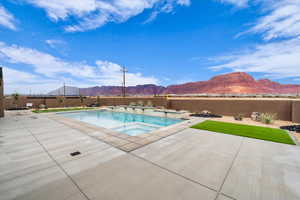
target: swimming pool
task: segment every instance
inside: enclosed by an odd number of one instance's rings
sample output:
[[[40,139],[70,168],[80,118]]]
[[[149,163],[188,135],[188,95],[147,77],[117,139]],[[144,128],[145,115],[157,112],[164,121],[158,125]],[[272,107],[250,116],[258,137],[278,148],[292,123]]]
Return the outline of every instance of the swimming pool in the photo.
[[[182,122],[184,120],[171,118],[163,117],[152,116],[140,114],[121,112],[117,112],[102,110],[98,110],[96,111],[86,111],[67,113],[60,113],[60,115],[77,120],[92,124],[101,127],[114,130],[123,133],[133,136],[140,135],[140,134],[149,133],[162,127],[165,127]]]

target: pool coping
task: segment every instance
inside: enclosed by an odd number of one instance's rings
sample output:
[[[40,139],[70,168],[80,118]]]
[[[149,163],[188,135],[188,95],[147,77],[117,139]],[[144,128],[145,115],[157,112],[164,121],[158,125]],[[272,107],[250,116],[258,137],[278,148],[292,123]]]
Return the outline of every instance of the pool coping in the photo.
[[[115,147],[126,152],[132,151],[157,141],[163,138],[170,136],[205,120],[204,118],[196,118],[192,117],[182,122],[155,130],[149,133],[139,135],[135,136],[132,136],[112,130],[77,120],[65,117],[56,113],[47,114],[47,117],[58,122],[84,133],[92,137]]]

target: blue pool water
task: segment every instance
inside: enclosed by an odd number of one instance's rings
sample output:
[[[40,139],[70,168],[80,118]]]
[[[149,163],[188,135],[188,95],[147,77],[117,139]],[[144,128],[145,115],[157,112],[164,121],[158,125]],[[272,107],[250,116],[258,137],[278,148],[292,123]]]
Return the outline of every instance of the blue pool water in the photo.
[[[97,111],[87,111],[67,113],[61,113],[63,116],[81,121],[105,128],[110,129],[133,136],[146,133],[159,129],[159,128],[169,126],[181,122],[183,120],[164,117],[160,117],[145,115],[131,113],[119,112],[115,112],[103,110],[99,110]]]

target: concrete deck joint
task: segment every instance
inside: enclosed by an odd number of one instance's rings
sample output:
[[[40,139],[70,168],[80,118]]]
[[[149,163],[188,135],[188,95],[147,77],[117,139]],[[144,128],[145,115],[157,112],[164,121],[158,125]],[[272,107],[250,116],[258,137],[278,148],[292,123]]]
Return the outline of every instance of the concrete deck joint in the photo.
[[[217,198],[221,195],[222,195],[228,198],[233,200],[237,200],[237,199],[230,196],[221,192],[219,194],[218,192]]]
[[[186,180],[201,186],[206,188],[212,191],[217,192],[218,192],[218,191],[197,181],[194,180],[182,175],[171,170],[161,166],[151,161],[136,155],[129,152],[128,154],[129,154],[137,158],[153,165],[159,168],[172,174],[180,177]]]
[[[91,200],[81,189],[79,186],[73,179],[64,169],[53,157],[48,151],[45,147],[32,132],[27,128],[26,128],[34,138],[40,145],[51,159],[63,172],[70,180],[75,186],[79,191],[87,200]]]
[[[217,200],[219,198],[220,194],[221,194],[227,197],[235,200],[235,198],[234,198],[222,193],[221,192],[226,180],[227,179],[230,172],[239,154],[242,147],[243,141],[244,143],[244,139],[243,137],[238,148],[237,152],[235,154],[233,159],[227,172],[226,173],[226,174],[218,191],[217,190],[217,194],[215,200]]]

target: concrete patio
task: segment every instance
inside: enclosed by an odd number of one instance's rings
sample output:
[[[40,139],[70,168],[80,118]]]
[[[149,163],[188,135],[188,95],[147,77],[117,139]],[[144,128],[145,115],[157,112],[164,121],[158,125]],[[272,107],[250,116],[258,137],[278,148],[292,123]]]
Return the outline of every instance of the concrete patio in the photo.
[[[0,200],[12,199],[33,200],[101,200],[199,200],[228,200],[232,199],[241,200],[293,200],[300,199],[300,150],[299,146],[286,145],[252,139],[197,130],[188,128],[168,137],[163,138],[153,143],[128,153],[109,145],[86,133],[51,119],[44,115],[29,114],[25,112],[18,115],[14,112],[0,120]],[[81,151],[80,155],[72,157],[70,152]]]

